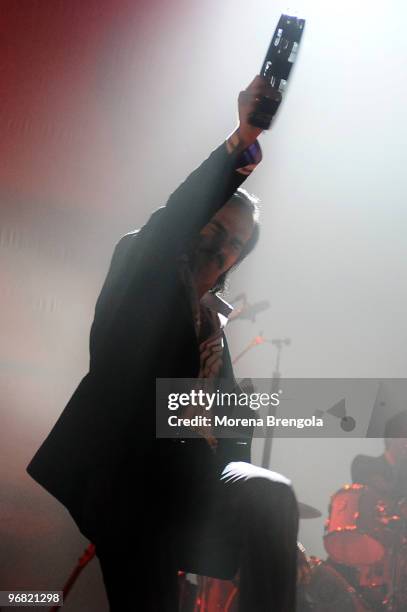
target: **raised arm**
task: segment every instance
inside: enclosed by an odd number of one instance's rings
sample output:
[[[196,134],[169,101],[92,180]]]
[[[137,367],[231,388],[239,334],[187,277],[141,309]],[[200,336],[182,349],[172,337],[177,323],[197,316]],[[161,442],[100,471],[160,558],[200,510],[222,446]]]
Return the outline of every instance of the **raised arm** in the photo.
[[[109,271],[97,303],[91,338],[91,354],[95,355],[97,346],[108,335],[108,331],[131,286],[146,290],[148,283],[155,283],[156,273],[162,271],[163,267],[172,262],[177,255],[185,252],[190,240],[194,239],[201,229],[228,200],[247,177],[261,159],[261,151],[256,139],[262,130],[249,125],[249,115],[255,109],[260,97],[266,95],[272,96],[276,93],[262,77],[257,76],[244,91],[240,92],[238,100],[238,125],[232,134],[196,169],[187,178],[170,197],[165,207],[158,209],[140,231],[128,234],[121,239],[114,252]]]
[[[247,88],[238,95],[238,125],[232,134],[197,168],[189,176],[171,195],[165,207],[158,209],[141,231],[152,231],[161,237],[157,242],[157,247],[165,252],[174,247],[181,252],[185,249],[186,243],[195,236],[219,209],[223,206],[261,160],[261,151],[257,138],[262,130],[250,125],[249,117],[256,107],[261,96],[273,97],[277,93],[262,77],[256,76]]]

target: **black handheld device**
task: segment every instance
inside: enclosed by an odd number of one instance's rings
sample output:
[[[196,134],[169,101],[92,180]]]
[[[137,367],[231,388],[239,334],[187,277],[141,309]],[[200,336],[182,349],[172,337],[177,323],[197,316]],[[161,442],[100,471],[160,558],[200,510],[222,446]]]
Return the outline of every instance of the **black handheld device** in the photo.
[[[260,75],[267,79],[276,90],[276,94],[274,98],[266,97],[261,98],[256,109],[249,118],[251,125],[267,130],[270,126],[272,119],[276,112],[280,104],[283,93],[286,87],[289,75],[297,55],[306,20],[291,16],[282,14],[280,18],[274,33],[261,69]]]

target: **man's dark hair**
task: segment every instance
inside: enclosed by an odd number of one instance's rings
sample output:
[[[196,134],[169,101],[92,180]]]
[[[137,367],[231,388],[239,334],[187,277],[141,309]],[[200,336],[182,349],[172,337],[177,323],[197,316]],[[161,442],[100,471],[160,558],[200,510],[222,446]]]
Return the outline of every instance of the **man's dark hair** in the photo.
[[[222,292],[226,289],[228,274],[234,269],[249,255],[256,245],[259,239],[260,232],[259,215],[259,199],[255,196],[251,194],[243,188],[239,188],[232,196],[225,205],[229,205],[244,208],[250,212],[253,218],[254,224],[252,233],[249,239],[244,245],[237,261],[233,266],[219,277],[216,284],[211,290],[212,293]]]
[[[389,439],[394,438],[407,438],[407,409],[395,415],[388,420],[385,425],[385,440],[384,440],[386,449],[389,447],[390,441]]]

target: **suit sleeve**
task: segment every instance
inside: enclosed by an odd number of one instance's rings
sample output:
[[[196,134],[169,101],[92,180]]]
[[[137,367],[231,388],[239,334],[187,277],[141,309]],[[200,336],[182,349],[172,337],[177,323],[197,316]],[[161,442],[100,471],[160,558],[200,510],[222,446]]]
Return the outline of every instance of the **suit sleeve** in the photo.
[[[246,153],[229,152],[224,142],[198,167],[185,180],[170,196],[165,206],[159,209],[151,216],[149,221],[140,231],[140,237],[149,236],[145,242],[146,256],[150,263],[159,259],[185,252],[190,242],[209,221],[214,214],[224,205],[243,182],[261,159],[261,151],[258,143],[256,143],[259,154],[255,164],[250,165],[243,161]]]

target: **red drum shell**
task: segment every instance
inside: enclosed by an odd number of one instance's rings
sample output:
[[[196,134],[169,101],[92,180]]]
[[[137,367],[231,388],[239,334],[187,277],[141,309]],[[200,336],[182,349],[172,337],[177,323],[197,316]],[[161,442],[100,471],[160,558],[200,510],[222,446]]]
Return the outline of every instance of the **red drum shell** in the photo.
[[[369,565],[380,562],[384,556],[388,539],[387,519],[389,515],[387,502],[383,501],[382,496],[372,488],[358,484],[344,486],[332,496],[329,511],[329,518],[326,522],[324,540],[325,548],[331,558],[337,562],[352,566]]]

